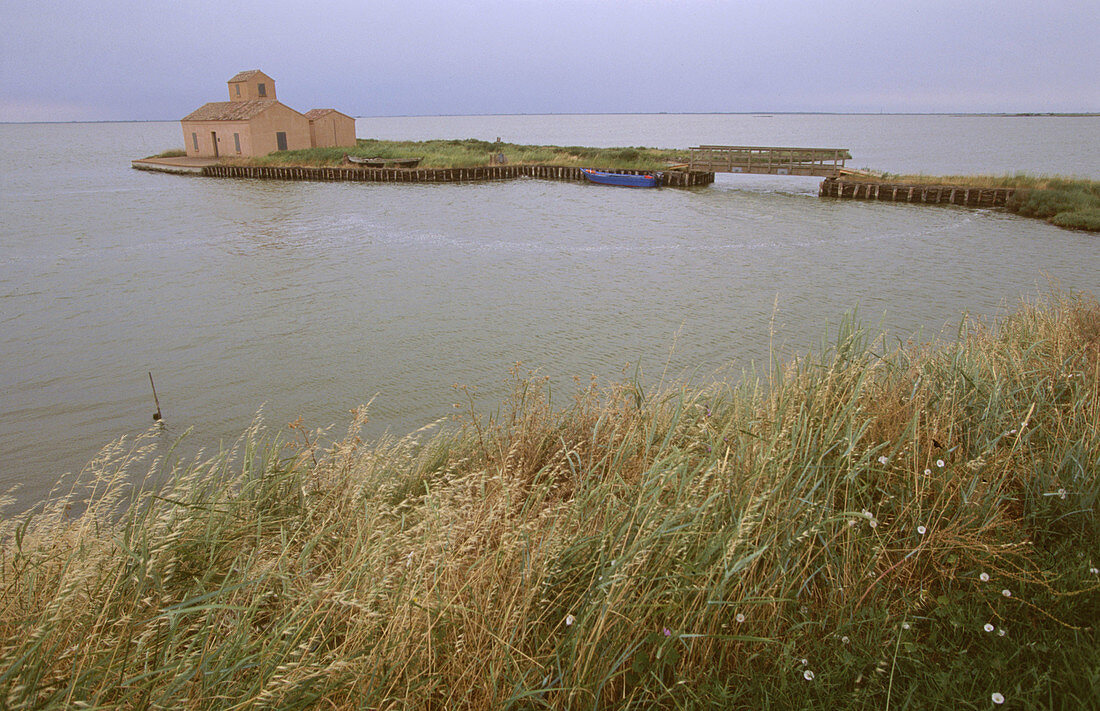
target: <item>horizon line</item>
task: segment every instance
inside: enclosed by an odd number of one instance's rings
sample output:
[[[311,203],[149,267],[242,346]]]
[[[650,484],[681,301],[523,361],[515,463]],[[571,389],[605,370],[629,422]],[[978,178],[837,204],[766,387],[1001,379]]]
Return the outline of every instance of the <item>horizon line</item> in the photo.
[[[1052,112],[1026,111],[1004,112],[930,111],[923,112],[911,111],[888,112],[878,111],[719,111],[675,112],[659,111],[655,112],[560,112],[478,113],[396,114],[358,115],[354,119],[475,117],[558,116],[655,116],[664,115],[675,116],[716,115],[744,116],[801,115],[861,116],[968,116],[1001,117],[1100,117],[1100,112],[1083,111],[1079,112]],[[118,123],[178,122],[182,119],[104,119],[0,121],[0,125],[39,124]]]

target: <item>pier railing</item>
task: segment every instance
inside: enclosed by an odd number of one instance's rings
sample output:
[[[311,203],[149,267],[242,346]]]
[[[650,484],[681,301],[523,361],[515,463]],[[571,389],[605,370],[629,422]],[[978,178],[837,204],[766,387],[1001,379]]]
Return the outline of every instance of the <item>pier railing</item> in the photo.
[[[851,155],[847,149],[826,148],[775,147],[702,145],[690,148],[689,170],[695,171],[831,177],[838,175]]]

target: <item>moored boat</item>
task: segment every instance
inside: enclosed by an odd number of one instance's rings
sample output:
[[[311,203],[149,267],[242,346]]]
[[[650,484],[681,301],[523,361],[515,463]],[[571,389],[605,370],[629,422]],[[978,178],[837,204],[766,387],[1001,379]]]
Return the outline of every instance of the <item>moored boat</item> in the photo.
[[[660,174],[648,174],[640,175],[608,172],[581,168],[582,172],[588,180],[595,183],[618,186],[651,188],[659,186]]]
[[[351,163],[372,168],[382,168],[387,166],[399,168],[416,168],[422,158],[409,158],[405,159],[385,158],[366,158],[345,154],[345,160]]]

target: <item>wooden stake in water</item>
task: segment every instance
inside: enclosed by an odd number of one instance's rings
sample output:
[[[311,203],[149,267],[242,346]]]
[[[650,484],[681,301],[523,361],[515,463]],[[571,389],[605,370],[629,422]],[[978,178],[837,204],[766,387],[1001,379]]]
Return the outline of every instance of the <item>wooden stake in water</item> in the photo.
[[[150,371],[149,373],[149,377],[154,397],[154,401],[156,405],[156,411],[153,415],[153,421],[160,421],[162,417],[158,399],[155,390],[155,385]]]

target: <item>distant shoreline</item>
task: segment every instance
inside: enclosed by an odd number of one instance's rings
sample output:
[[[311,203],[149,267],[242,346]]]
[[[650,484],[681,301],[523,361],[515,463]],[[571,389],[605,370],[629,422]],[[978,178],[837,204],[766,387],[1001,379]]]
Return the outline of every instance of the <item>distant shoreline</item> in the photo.
[[[719,116],[723,115],[736,116],[923,116],[1033,118],[1038,117],[1061,118],[1100,118],[1100,112],[993,112],[989,113],[951,112],[883,112],[771,111],[713,112],[561,112],[539,113],[435,114],[404,114],[358,115],[353,118],[362,119],[472,117],[568,116]],[[71,124],[148,123],[178,123],[178,118],[165,119],[110,119],[55,121],[0,121],[0,125]]]

